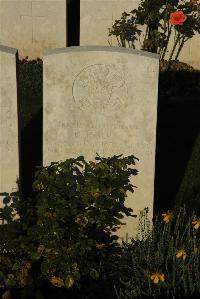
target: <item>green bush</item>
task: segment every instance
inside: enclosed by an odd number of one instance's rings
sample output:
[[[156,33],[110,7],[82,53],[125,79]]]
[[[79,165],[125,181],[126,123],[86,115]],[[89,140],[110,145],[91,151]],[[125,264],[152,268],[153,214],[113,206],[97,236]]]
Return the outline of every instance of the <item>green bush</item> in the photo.
[[[36,180],[33,186],[38,192],[36,198],[21,201],[15,195],[4,198],[5,208],[0,210],[0,218],[5,222],[0,227],[1,238],[0,245],[0,289],[6,297],[9,290],[15,290],[30,287],[36,290],[43,281],[60,288],[69,288],[79,285],[83,279],[92,279],[96,280],[105,278],[110,257],[117,253],[119,247],[115,233],[124,215],[131,216],[132,210],[123,206],[128,192],[134,192],[133,186],[129,179],[131,175],[137,175],[137,170],[133,168],[136,158],[132,156],[125,157],[115,156],[108,158],[96,157],[94,161],[86,162],[81,155],[76,159],[68,159],[63,162],[52,163],[48,166],[39,169],[36,174]]]
[[[115,232],[124,215],[131,216],[132,210],[123,205],[128,192],[134,192],[134,187],[130,182],[130,176],[138,174],[135,168],[136,157],[132,156],[126,157],[116,156],[109,158],[104,158],[97,156],[94,161],[87,162],[81,157],[51,164],[50,166],[39,168],[36,174],[36,180],[33,186],[38,193],[36,198],[30,198],[25,201],[20,200],[16,193],[4,194],[4,208],[0,210],[0,219],[4,222],[0,227],[0,294],[3,299],[31,299],[75,298],[79,299],[108,298],[128,299],[137,298],[194,298],[200,294],[200,218],[193,214],[189,216],[187,210],[182,207],[177,215],[170,212],[164,212],[162,222],[158,218],[153,225],[148,220],[148,210],[141,211],[139,225],[138,236],[129,243],[124,243],[120,246]],[[115,298],[112,292],[115,284]]]
[[[123,244],[121,258],[115,261],[112,272],[116,274],[115,278],[117,282],[116,287],[117,299],[147,298],[191,298],[192,295],[200,295],[200,289],[200,218],[193,214],[190,218],[186,213],[185,208],[181,208],[178,214],[174,215],[169,212],[163,214],[163,221],[157,220],[150,230],[146,212],[141,215],[140,222],[140,232],[137,240],[132,240],[131,244]]]

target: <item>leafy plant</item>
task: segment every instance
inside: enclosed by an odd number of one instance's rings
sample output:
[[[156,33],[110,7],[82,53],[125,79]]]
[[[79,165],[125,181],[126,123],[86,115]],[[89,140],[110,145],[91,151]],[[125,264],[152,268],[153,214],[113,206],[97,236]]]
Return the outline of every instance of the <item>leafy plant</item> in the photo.
[[[160,60],[166,59],[166,55],[169,50],[169,43],[172,36],[174,37],[171,52],[168,58],[168,67],[170,66],[172,60],[177,60],[184,45],[187,41],[193,37],[195,33],[200,33],[200,4],[199,0],[174,0],[170,1],[166,0],[141,0],[140,5],[129,13],[123,12],[121,19],[115,21],[114,25],[109,30],[109,36],[116,36],[119,46],[124,47],[135,48],[135,42],[138,40],[141,46],[141,49],[160,54]],[[140,30],[142,26],[145,30]],[[140,25],[140,29],[138,29],[138,25]]]
[[[63,162],[53,162],[50,166],[39,168],[33,187],[39,194],[35,198],[24,201],[16,200],[10,203],[5,199],[6,209],[9,203],[9,210],[0,209],[1,218],[5,222],[0,227],[1,238],[0,245],[0,289],[5,295],[9,290],[30,287],[37,289],[41,283],[46,281],[57,288],[70,288],[79,285],[83,279],[91,279],[96,280],[105,278],[106,268],[110,266],[106,263],[107,256],[115,255],[119,248],[117,241],[118,238],[115,233],[118,227],[122,225],[121,220],[124,215],[132,216],[132,209],[125,207],[124,203],[128,192],[134,192],[134,187],[130,182],[130,176],[137,175],[137,171],[134,167],[137,158],[130,156],[124,158],[120,155],[107,158],[97,156],[94,161],[86,162],[82,156],[75,159],[68,159]],[[17,212],[18,218],[14,217]],[[7,196],[10,201],[12,198]]]
[[[149,229],[149,224],[146,211],[140,215],[140,231],[137,240],[132,240],[131,244],[124,243],[122,256],[115,264],[115,268],[118,272],[116,288],[116,292],[119,299],[140,298],[190,298],[191,295],[196,295],[200,294],[200,284],[199,280],[200,270],[200,219],[194,214],[188,218],[185,208],[181,208],[177,216],[170,212],[163,213],[163,221],[157,219],[152,229]]]
[[[121,223],[120,219],[122,219],[124,214],[131,216],[132,209],[124,207],[125,198],[128,191],[133,192],[133,187],[130,183],[129,176],[138,174],[136,170],[127,166],[135,163],[135,157],[131,156],[126,158],[115,157],[106,159],[107,158],[96,157],[96,162],[85,162],[84,158],[70,159],[60,163],[53,163],[49,166],[42,169],[37,173],[37,179],[33,187],[43,192],[38,195],[37,208],[38,220],[35,228],[36,234],[35,238],[39,244],[38,248],[38,252],[42,258],[41,270],[44,275],[48,277],[53,284],[59,284],[62,286],[70,287],[83,276],[89,276],[97,280],[101,273],[101,260],[110,247],[116,246],[115,241],[117,237],[114,233]]]

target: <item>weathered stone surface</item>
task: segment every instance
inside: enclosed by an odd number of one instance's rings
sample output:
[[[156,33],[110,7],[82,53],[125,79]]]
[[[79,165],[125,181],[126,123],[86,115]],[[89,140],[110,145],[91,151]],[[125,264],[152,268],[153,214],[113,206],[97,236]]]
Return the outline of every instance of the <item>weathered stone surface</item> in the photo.
[[[16,192],[18,188],[17,183],[16,183],[19,176],[18,134],[18,124],[17,101],[17,95],[16,72],[16,59],[17,51],[16,49],[0,46],[0,114],[0,165],[0,193],[5,192],[11,193],[12,192]],[[0,208],[2,205],[2,196],[0,196]]]
[[[66,29],[67,31],[66,22],[66,0],[0,0],[0,43],[13,47],[18,48],[20,58],[27,56],[30,58],[42,57],[43,51],[45,49],[59,47],[66,47]]]
[[[96,153],[106,157],[119,154],[128,155],[133,154],[141,160],[136,164],[140,174],[135,178],[133,184],[138,187],[133,195],[129,194],[126,204],[134,209],[134,214],[138,215],[140,210],[146,207],[150,209],[150,217],[152,216],[154,183],[154,168],[156,133],[157,96],[158,76],[159,64],[157,55],[140,51],[108,47],[72,47],[72,48],[49,50],[44,57],[44,120],[43,151],[44,165],[50,164],[50,162],[62,160],[80,155],[84,155],[87,160],[94,160]],[[119,231],[119,235],[123,237],[134,235],[139,219],[132,218],[127,220],[127,224]]]
[[[80,46],[89,45],[103,45],[108,46],[108,42],[113,45],[117,45],[115,38],[110,37],[108,38],[109,29],[107,28],[111,28],[116,19],[119,19],[124,11],[129,12],[138,6],[140,0],[80,0]]]

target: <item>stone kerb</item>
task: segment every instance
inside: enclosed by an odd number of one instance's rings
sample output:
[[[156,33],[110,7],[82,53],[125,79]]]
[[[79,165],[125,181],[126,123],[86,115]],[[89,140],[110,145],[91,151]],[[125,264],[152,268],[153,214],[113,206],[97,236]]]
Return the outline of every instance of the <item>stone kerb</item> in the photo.
[[[46,51],[44,58],[44,92],[43,139],[43,156],[44,166],[52,162],[82,155],[88,160],[94,160],[96,153],[106,157],[119,154],[128,155],[133,154],[141,160],[136,164],[140,174],[135,178],[133,183],[137,188],[134,194],[129,194],[126,204],[134,209],[134,214],[138,215],[145,207],[149,207],[149,216],[152,216],[153,205],[156,132],[157,98],[159,63],[158,56],[145,52],[120,48],[104,47],[94,47],[74,47]],[[135,234],[138,222],[138,218],[125,219],[126,224],[118,232],[119,236],[126,239]]]
[[[41,58],[44,49],[59,47],[65,47],[67,42],[67,32],[66,21],[67,17],[66,0],[0,0],[0,43],[13,47],[18,48],[20,58],[27,56],[31,59],[39,57]]]
[[[19,161],[18,138],[18,122],[17,99],[17,91],[16,68],[16,61],[17,51],[16,49],[3,46],[0,45],[0,110],[1,108],[0,130],[0,193],[5,192],[9,193],[18,191],[17,179],[19,178]],[[0,207],[2,207],[2,201],[3,197],[0,195]]]

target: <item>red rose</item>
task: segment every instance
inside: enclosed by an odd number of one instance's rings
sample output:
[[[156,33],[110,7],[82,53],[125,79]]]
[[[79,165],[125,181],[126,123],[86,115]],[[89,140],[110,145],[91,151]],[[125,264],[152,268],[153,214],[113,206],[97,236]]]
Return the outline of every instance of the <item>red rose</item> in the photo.
[[[172,25],[183,25],[183,23],[187,20],[187,16],[181,11],[176,11],[170,14],[170,20],[169,20]]]

